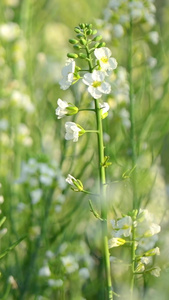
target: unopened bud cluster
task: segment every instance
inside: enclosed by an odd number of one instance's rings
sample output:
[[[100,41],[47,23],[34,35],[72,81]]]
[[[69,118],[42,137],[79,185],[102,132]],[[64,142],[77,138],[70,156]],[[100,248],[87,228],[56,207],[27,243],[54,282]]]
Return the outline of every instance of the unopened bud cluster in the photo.
[[[92,52],[97,48],[100,48],[105,46],[106,45],[105,42],[101,42],[102,38],[102,36],[101,35],[97,35],[97,30],[92,28],[93,27],[92,24],[88,24],[82,23],[77,26],[74,30],[76,34],[77,32],[76,39],[69,39],[69,41],[73,46],[73,47],[76,51],[80,51],[84,49],[85,49],[86,52],[74,53],[69,53],[67,54],[68,58],[72,58],[74,59],[79,57],[81,59],[88,59],[88,54]],[[92,47],[89,51],[89,45],[93,46]]]

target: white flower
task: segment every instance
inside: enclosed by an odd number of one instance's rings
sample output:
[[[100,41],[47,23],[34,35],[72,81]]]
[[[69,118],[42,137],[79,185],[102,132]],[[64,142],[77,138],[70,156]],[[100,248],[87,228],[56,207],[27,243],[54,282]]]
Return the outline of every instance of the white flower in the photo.
[[[73,142],[77,142],[78,141],[79,133],[81,130],[77,125],[76,123],[72,122],[66,122],[65,125],[66,132],[65,137],[66,140],[73,140]]]
[[[68,256],[61,257],[62,262],[67,272],[68,273],[72,273],[76,271],[79,267],[78,263],[76,262],[74,257],[72,255],[68,255]]]
[[[119,8],[121,4],[121,0],[110,0],[109,5],[109,7],[113,10],[118,10],[118,8]]]
[[[39,202],[43,194],[43,193],[42,189],[37,189],[30,192],[30,193],[32,201],[32,204],[35,204]]]
[[[92,96],[93,98],[97,99],[101,98],[102,94],[109,94],[111,90],[111,88],[110,84],[104,81],[106,75],[105,72],[94,70],[93,73],[86,73],[83,78],[83,82],[90,87],[88,87],[88,91]]]
[[[74,191],[78,192],[83,191],[83,186],[82,182],[78,179],[75,178],[71,175],[69,173],[67,179],[66,177],[66,182],[72,186]]]
[[[109,48],[105,47],[103,47],[95,49],[94,54],[99,61],[101,69],[105,71],[110,71],[116,69],[117,65],[117,62],[115,58],[111,57],[109,56],[111,56],[111,52]]]
[[[58,119],[60,119],[66,115],[67,113],[67,112],[66,108],[68,107],[68,103],[65,101],[63,101],[59,98],[57,102],[58,106],[58,107],[55,111],[55,112],[58,117]]]
[[[84,267],[85,268],[81,268],[79,271],[79,276],[83,279],[88,279],[90,276],[90,274],[88,269]]]
[[[55,111],[55,112],[58,117],[58,119],[60,119],[64,117],[66,115],[72,115],[77,113],[78,112],[78,108],[76,106],[68,104],[67,102],[62,100],[59,98],[57,102],[58,106],[58,107]]]
[[[76,179],[71,175],[69,173],[67,179],[66,177],[66,182],[73,186],[74,188],[75,186],[73,181],[77,181],[77,179]]]
[[[156,255],[160,255],[160,251],[159,247],[154,247],[156,248],[153,248],[149,250],[146,252],[145,251],[145,256],[151,256]]]
[[[4,40],[8,42],[13,41],[20,35],[20,29],[18,24],[16,23],[11,22],[9,23],[1,24],[0,27],[0,37]]]
[[[1,194],[0,197],[0,204],[4,203],[4,198]]]
[[[145,237],[144,237],[138,240],[139,246],[141,248],[146,251],[153,248],[156,243],[158,239],[158,236],[156,235],[155,235],[148,237],[149,238]]]
[[[70,59],[67,59],[65,67],[62,70],[62,74],[63,78],[59,81],[60,87],[60,88],[64,90],[68,89],[71,85],[73,81],[75,69],[75,62],[72,58],[68,58]]]
[[[118,236],[122,236],[120,235],[126,236],[124,237],[130,236],[131,232],[132,222],[132,220],[130,216],[126,216],[117,221],[117,227],[116,227],[118,231]]]
[[[112,219],[111,223],[113,227],[113,235],[116,237],[121,237],[122,235],[126,237],[130,236],[132,227],[132,220],[130,216],[126,216],[122,218],[117,221],[117,223],[113,220]]]
[[[39,270],[39,276],[43,277],[44,276],[45,277],[49,277],[51,274],[49,267],[47,265],[43,267]]]
[[[149,38],[152,43],[156,45],[157,43],[158,45],[159,40],[159,36],[158,32],[154,31],[153,31],[149,33]]]
[[[147,60],[147,62],[149,66],[151,69],[155,67],[157,64],[157,59],[153,57],[149,57]]]
[[[102,115],[108,112],[110,107],[108,103],[106,102],[102,103],[104,104],[99,103],[99,105],[102,110]]]
[[[118,247],[125,244],[126,241],[124,239],[116,237],[115,237],[111,239],[110,239],[108,243],[109,249],[114,247]]]
[[[157,266],[149,273],[152,275],[156,277],[159,277],[160,275],[161,268]]]
[[[63,285],[63,281],[60,279],[55,280],[57,279],[49,279],[48,281],[48,285],[51,287],[61,287]]]
[[[146,265],[150,263],[151,263],[152,260],[151,256],[147,257],[143,256],[142,258],[141,256],[141,263],[145,264]]]
[[[119,38],[123,36],[124,34],[124,30],[121,24],[117,24],[113,26],[113,29],[115,37]]]
[[[147,209],[143,210],[144,209],[140,209],[137,218],[138,223],[137,227],[136,232],[137,237],[150,237],[155,235],[160,232],[161,228],[160,225],[154,223],[153,220],[153,215],[149,213]]]

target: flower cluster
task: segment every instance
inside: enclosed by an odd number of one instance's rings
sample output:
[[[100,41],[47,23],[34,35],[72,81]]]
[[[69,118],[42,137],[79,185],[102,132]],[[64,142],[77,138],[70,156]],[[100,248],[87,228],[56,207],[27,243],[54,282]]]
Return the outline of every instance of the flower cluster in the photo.
[[[30,158],[27,162],[23,162],[22,165],[21,170],[21,174],[20,178],[15,182],[17,183],[26,185],[24,186],[29,186],[29,191],[32,204],[35,205],[44,199],[47,190],[55,186],[57,181],[58,185],[58,186],[61,190],[65,188],[65,179],[62,175],[60,169],[59,171],[58,165],[54,162],[48,162],[47,158],[42,156],[37,159],[33,158]],[[18,210],[21,211],[25,208],[25,204],[21,202],[20,202],[18,206]],[[63,202],[63,198],[60,200],[58,196],[58,204],[56,208],[58,211],[58,205],[59,205]]]
[[[109,248],[116,247],[133,243],[133,236],[135,244],[136,252],[136,260],[137,264],[136,268],[136,272],[143,272],[146,268],[147,265],[152,263],[152,256],[161,254],[158,247],[154,247],[158,239],[158,234],[161,229],[160,225],[156,224],[153,219],[153,215],[149,213],[147,209],[141,209],[138,211],[134,211],[116,221],[112,219],[111,224],[113,228],[112,234],[113,236],[109,241]],[[154,276],[157,276],[157,273],[155,273],[155,269],[158,269],[158,273],[160,269],[155,267],[150,269],[150,270]]]
[[[70,39],[69,41],[73,46],[76,51],[81,53],[67,53],[68,58],[65,66],[62,71],[62,78],[59,82],[61,89],[66,90],[73,84],[80,80],[85,84],[90,95],[95,99],[100,99],[104,94],[106,95],[111,92],[111,85],[106,80],[113,70],[117,68],[117,62],[115,58],[111,57],[111,52],[109,48],[105,47],[105,43],[101,42],[102,37],[100,35],[96,35],[98,30],[92,29],[92,24],[82,24],[75,28],[76,36],[77,39]],[[55,111],[58,119],[76,114],[81,110],[75,106],[75,105],[59,98],[57,102],[58,106]],[[79,137],[88,131],[83,129],[80,125],[73,122],[66,122],[65,127],[66,131],[65,138],[67,140],[73,140],[73,142],[77,142]],[[102,111],[102,119],[104,119],[108,114],[109,107],[108,103],[104,102],[100,102],[100,108]],[[88,72],[87,72],[76,65],[75,58],[83,59],[86,63],[88,68]]]

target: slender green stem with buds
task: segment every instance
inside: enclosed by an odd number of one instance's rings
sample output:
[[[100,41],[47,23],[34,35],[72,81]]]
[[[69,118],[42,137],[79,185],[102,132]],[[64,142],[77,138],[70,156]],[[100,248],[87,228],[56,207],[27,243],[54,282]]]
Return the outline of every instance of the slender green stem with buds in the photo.
[[[106,177],[104,163],[105,158],[104,154],[103,133],[102,123],[100,107],[99,108],[99,103],[98,99],[94,99],[95,103],[96,117],[98,133],[97,136],[98,136],[98,140],[99,160],[99,170],[100,186],[100,190],[101,210],[101,218],[103,219],[102,223],[102,227],[103,249],[102,248],[103,253],[103,257],[105,269],[107,285],[107,295],[106,299],[110,299],[109,300],[113,299],[112,284],[111,280],[110,263],[109,253],[108,244],[108,240],[107,219],[107,212],[106,191],[106,187],[107,189],[106,181]]]
[[[110,262],[108,244],[108,240],[107,219],[107,212],[106,191],[106,187],[107,189],[106,180],[106,176],[104,163],[105,159],[104,151],[103,134],[102,120],[101,116],[101,112],[98,99],[94,99],[95,105],[96,121],[97,127],[98,147],[99,161],[98,159],[99,169],[100,196],[101,212],[101,216],[102,222],[101,220],[102,228],[102,252],[104,264],[106,281],[106,297],[103,298],[105,299],[112,300],[113,298],[112,285],[111,277]],[[89,71],[92,72],[93,68],[92,61],[90,55],[90,53],[88,47],[86,47],[86,51],[88,58],[89,67]]]

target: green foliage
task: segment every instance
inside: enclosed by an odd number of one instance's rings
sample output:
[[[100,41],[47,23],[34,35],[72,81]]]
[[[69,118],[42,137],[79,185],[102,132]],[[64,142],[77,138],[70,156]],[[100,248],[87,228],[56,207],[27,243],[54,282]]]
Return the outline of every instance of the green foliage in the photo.
[[[95,42],[92,50],[108,45],[118,62],[118,67],[114,72],[110,81],[112,92],[103,99],[110,104],[109,115],[103,121],[105,136],[105,160],[103,164],[107,172],[108,202],[110,206],[108,220],[119,219],[129,211],[133,214],[132,200],[133,194],[133,182],[137,187],[137,197],[139,205],[150,210],[156,217],[162,228],[158,244],[162,254],[155,259],[161,269],[161,275],[158,279],[150,275],[153,267],[144,275],[144,289],[138,274],[137,286],[141,296],[136,295],[135,299],[167,299],[169,293],[168,282],[169,261],[168,256],[168,197],[167,192],[169,180],[168,149],[169,106],[168,101],[168,65],[168,22],[169,11],[166,3],[157,0],[157,21],[152,27],[141,18],[135,20],[133,28],[133,66],[132,70],[135,124],[136,164],[132,163],[131,130],[129,96],[129,67],[128,63],[129,23],[123,26],[123,34],[119,36],[121,28],[116,26],[128,13],[124,4],[108,18],[106,14],[107,1],[67,1],[51,0],[33,1],[1,0],[0,5],[0,170],[1,193],[5,199],[0,205],[1,214],[0,227],[5,223],[8,232],[1,238],[0,261],[1,282],[0,287],[0,298],[5,300],[32,299],[67,299],[74,300],[85,299],[89,300],[104,299],[100,291],[102,279],[100,273],[101,250],[100,239],[100,209],[97,197],[98,177],[96,145],[97,141],[96,135],[84,134],[79,144],[64,140],[64,120],[58,121],[55,114],[58,97],[62,98],[78,107],[91,109],[91,99],[79,82],[66,91],[61,91],[58,84],[67,53],[69,57],[77,58],[79,67],[75,70],[79,73],[84,69],[87,57],[83,49],[87,41]],[[124,247],[111,248],[112,272],[115,284],[115,300],[120,294],[125,295],[126,269],[129,263],[128,248],[125,242]],[[91,128],[95,120],[92,112],[82,111],[78,114],[65,117],[80,124],[84,128]],[[78,188],[93,192],[89,195],[82,193],[74,193],[68,187],[65,181],[68,173],[76,173]],[[159,32],[159,44],[153,44],[149,36],[150,30]],[[109,222],[109,232],[111,237],[112,227]],[[11,25],[2,29],[3,24]],[[96,19],[95,25],[90,24]],[[88,195],[91,199],[88,205]],[[149,250],[144,254],[149,255]]]

